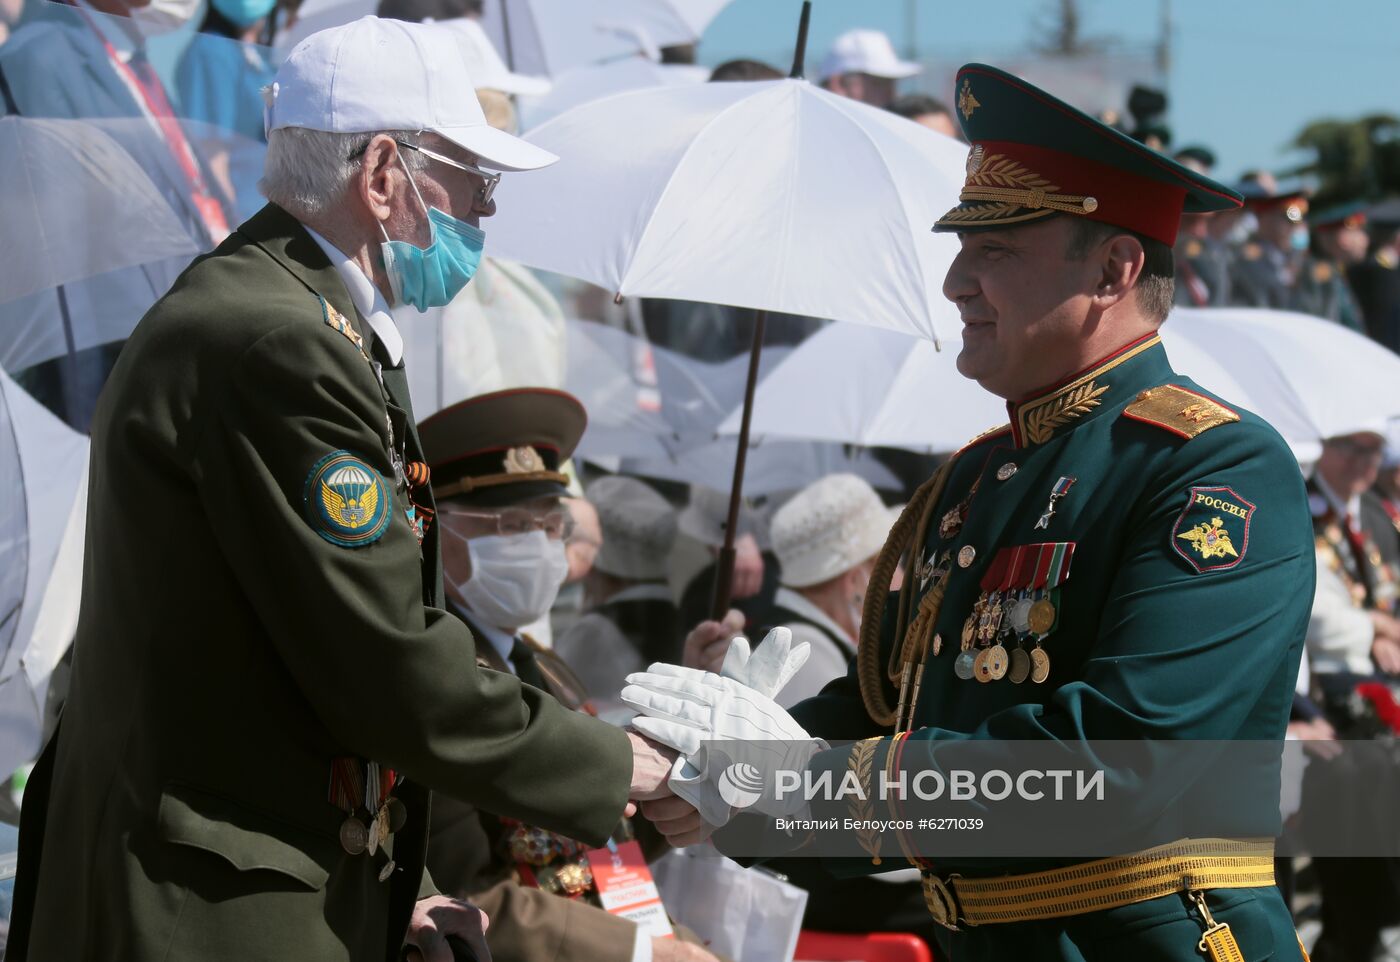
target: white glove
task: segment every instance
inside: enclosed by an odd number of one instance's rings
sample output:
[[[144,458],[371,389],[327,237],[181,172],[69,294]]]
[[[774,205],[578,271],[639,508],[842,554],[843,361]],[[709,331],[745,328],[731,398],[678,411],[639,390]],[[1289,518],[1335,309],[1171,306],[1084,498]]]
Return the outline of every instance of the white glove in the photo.
[[[733,637],[719,674],[747,686],[770,699],[775,699],[782,689],[807,661],[811,651],[810,644],[803,642],[793,649],[791,630],[785,627],[778,627],[771,630],[756,650],[751,654],[748,640],[742,636]]]
[[[818,747],[788,713],[767,696],[731,678],[673,665],[655,664],[649,672],[630,674],[621,695],[623,701],[641,713],[632,723],[635,728],[655,740],[676,749],[682,756],[673,767],[670,785],[677,795],[692,803],[710,825],[726,825],[736,803],[773,815],[787,815],[806,805],[799,797],[777,800],[772,790],[778,768],[801,770]],[[735,746],[744,770],[719,747],[705,742],[745,742],[741,749]],[[736,789],[761,790],[760,797],[740,801]]]

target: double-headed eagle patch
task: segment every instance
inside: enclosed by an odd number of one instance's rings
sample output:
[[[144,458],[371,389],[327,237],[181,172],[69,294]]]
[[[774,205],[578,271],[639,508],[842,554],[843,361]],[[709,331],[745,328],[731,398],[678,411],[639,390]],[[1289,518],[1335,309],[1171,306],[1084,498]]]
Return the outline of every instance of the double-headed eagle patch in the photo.
[[[1229,487],[1193,487],[1189,489],[1187,503],[1172,530],[1172,545],[1175,551],[1199,572],[1231,568],[1242,561],[1248,546],[1250,520],[1256,506],[1242,498]]]
[[[392,499],[383,478],[364,460],[348,451],[340,450],[332,453],[318,462],[309,475],[304,489],[304,500],[307,517],[313,528],[325,539],[340,546],[357,547],[371,544],[381,537],[388,526]]]

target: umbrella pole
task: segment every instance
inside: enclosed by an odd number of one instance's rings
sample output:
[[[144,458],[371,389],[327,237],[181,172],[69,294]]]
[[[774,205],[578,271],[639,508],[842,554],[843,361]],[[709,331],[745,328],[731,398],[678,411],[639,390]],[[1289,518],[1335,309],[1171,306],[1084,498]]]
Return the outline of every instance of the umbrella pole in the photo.
[[[742,489],[760,359],[768,311],[758,310],[755,315],[743,409],[723,543],[717,562],[711,616],[716,620],[722,620],[729,607],[736,554],[734,545],[742,500]]]

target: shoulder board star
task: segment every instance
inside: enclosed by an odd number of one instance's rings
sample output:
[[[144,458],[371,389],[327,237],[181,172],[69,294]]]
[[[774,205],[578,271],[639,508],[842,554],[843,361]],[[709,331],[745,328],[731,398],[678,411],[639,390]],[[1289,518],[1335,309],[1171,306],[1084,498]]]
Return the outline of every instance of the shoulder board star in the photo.
[[[1318,261],[1313,264],[1312,273],[1313,279],[1319,283],[1326,283],[1332,279],[1334,272],[1332,265],[1324,261]]]
[[[1174,385],[1164,385],[1143,391],[1123,411],[1124,416],[1140,422],[1156,426],[1187,439],[1193,438],[1206,431],[1224,424],[1240,421],[1240,415],[1222,404],[1188,389]]]
[[[1248,261],[1255,261],[1261,258],[1262,254],[1262,248],[1258,243],[1250,241],[1244,244],[1241,250],[1241,254],[1244,259]]]
[[[1200,240],[1193,238],[1187,241],[1184,252],[1186,257],[1194,259],[1200,256],[1203,251],[1203,246]]]

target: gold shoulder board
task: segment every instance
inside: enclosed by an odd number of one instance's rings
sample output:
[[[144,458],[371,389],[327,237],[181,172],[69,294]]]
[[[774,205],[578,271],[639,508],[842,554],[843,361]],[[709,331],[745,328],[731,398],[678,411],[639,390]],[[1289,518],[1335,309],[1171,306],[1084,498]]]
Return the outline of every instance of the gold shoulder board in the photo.
[[[1181,437],[1189,439],[1218,426],[1241,420],[1236,412],[1213,400],[1188,389],[1173,385],[1166,385],[1142,391],[1123,411],[1125,417],[1162,428]]]

